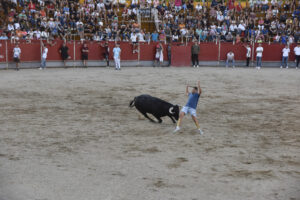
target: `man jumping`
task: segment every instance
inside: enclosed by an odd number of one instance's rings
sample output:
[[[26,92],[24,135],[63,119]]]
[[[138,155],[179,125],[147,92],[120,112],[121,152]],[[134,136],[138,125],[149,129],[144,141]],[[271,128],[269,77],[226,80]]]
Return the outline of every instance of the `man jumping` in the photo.
[[[198,81],[198,87],[193,87],[191,94],[189,91],[189,87],[192,87],[187,85],[186,88],[186,95],[188,96],[188,100],[187,103],[182,109],[180,113],[179,120],[178,119],[176,130],[175,128],[174,133],[180,130],[180,128],[181,122],[184,117],[186,114],[190,114],[191,115],[194,122],[197,127],[200,134],[201,134],[202,136],[203,132],[200,128],[200,126],[196,117],[196,110],[198,102],[200,96],[202,91],[200,87],[200,81]]]

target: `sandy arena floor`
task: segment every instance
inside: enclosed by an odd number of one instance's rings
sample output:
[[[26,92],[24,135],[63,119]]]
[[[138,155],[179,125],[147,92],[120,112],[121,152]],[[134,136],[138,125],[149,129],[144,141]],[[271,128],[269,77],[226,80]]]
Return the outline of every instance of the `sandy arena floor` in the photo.
[[[60,69],[8,71],[0,70],[0,200],[232,200],[265,200],[269,199],[290,200],[300,199],[300,70],[263,69],[259,71],[254,69],[188,68],[123,68],[121,72],[103,68],[90,68],[88,69]],[[197,79],[201,80],[203,92],[197,111],[205,135],[198,135],[190,117],[184,119],[182,130],[179,134],[171,134],[175,127],[169,118],[163,118],[163,124],[155,124],[140,118],[136,110],[128,108],[129,101],[139,94],[147,93],[183,106],[186,101],[184,94],[186,82],[196,83]]]

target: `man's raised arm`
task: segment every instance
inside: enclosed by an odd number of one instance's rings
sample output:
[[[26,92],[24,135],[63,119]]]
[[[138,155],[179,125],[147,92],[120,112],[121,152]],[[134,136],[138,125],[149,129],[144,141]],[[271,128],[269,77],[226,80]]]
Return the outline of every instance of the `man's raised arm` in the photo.
[[[189,87],[187,84],[186,89],[186,94],[188,97],[189,91],[188,87]]]
[[[201,95],[202,91],[201,87],[200,86],[200,81],[198,81],[198,94]]]

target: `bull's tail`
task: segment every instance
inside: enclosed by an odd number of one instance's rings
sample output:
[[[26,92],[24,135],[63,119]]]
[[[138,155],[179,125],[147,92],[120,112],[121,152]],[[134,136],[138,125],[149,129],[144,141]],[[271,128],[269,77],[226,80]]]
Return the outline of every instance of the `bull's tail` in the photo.
[[[135,106],[135,103],[136,97],[130,102],[129,107],[131,107],[131,108]]]

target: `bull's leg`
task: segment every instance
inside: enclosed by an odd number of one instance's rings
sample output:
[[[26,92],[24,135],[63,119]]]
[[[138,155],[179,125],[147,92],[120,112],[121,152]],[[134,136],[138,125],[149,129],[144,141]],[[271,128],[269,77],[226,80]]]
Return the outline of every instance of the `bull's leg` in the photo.
[[[152,122],[156,122],[148,116],[147,113],[143,112],[142,113],[143,115]]]
[[[162,123],[162,119],[160,117],[156,116],[154,116],[158,121],[158,123]]]
[[[174,124],[175,122],[176,124],[176,122],[172,116],[169,116]]]

